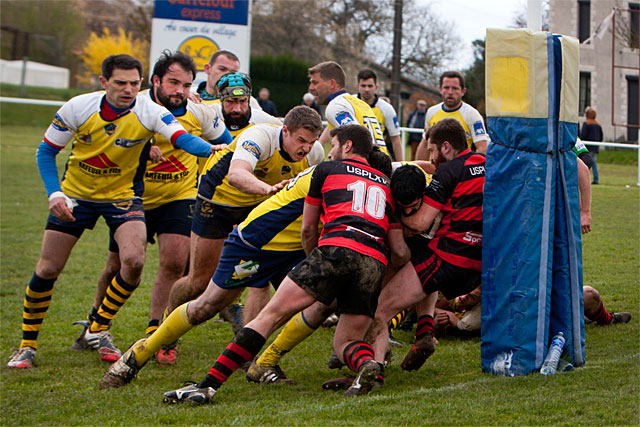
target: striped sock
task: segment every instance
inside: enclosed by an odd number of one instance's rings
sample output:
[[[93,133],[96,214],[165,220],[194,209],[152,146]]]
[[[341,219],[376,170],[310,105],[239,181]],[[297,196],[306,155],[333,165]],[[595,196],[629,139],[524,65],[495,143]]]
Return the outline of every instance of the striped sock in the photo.
[[[614,317],[604,308],[604,306],[601,300],[599,307],[593,314],[587,316],[587,318],[601,325],[609,325]]]
[[[298,344],[303,341],[315,332],[316,328],[312,328],[305,320],[303,312],[299,312],[287,322],[285,326],[275,339],[256,361],[259,366],[277,366],[281,358]]]
[[[343,354],[343,359],[350,370],[357,373],[363,363],[370,359],[374,359],[374,352],[371,346],[363,341],[353,341],[345,347]]]
[[[389,331],[390,336],[393,332],[399,325],[405,317],[406,313],[405,309],[394,316],[390,321],[388,326],[389,330]]]
[[[96,316],[89,329],[90,333],[105,331],[109,329],[110,322],[114,319],[118,311],[129,298],[138,285],[128,284],[121,276],[119,272],[112,280],[108,287],[104,298]]]
[[[429,333],[433,334],[434,328],[434,318],[430,315],[423,315],[418,318],[416,330],[416,342],[422,338]]]
[[[37,349],[37,339],[43,320],[51,302],[51,298],[54,285],[56,279],[42,279],[34,273],[30,282],[26,289],[25,293],[22,324],[22,340],[19,348],[30,347]]]
[[[215,389],[219,389],[232,373],[246,362],[253,359],[264,345],[267,340],[257,332],[244,326],[238,333],[231,343],[230,343],[216,361],[204,380],[198,384],[198,388],[211,387]]]
[[[160,321],[159,319],[150,319],[146,328],[145,333],[148,336],[155,332],[158,329]]]
[[[95,320],[95,319],[98,312],[98,308],[92,307],[92,308],[87,318],[90,324],[91,323]]]

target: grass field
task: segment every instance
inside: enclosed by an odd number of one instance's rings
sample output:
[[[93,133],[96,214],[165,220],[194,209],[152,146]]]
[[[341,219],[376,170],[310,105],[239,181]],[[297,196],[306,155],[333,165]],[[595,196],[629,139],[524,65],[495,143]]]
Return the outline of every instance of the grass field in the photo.
[[[412,334],[398,331],[394,336],[404,344],[386,371],[386,385],[366,397],[346,400],[340,395],[320,390],[321,381],[341,375],[325,367],[331,351],[332,330],[321,329],[285,359],[281,367],[298,383],[294,386],[258,386],[246,382],[241,372],[234,375],[215,397],[215,403],[204,407],[162,405],[162,393],[180,386],[183,381],[200,379],[233,335],[228,324],[208,323],[192,331],[181,340],[178,365],[164,368],[151,361],[130,386],[116,390],[98,391],[97,384],[107,366],[94,352],[73,352],[69,347],[79,331],[71,323],[84,317],[92,302],[96,278],[106,258],[107,230],[103,222],[82,237],[56,284],[53,301],[41,331],[36,369],[15,372],[4,367],[12,348],[19,344],[23,294],[39,255],[40,244],[47,211],[47,201],[35,165],[35,149],[42,136],[44,126],[9,126],[7,104],[3,104],[0,134],[0,252],[0,384],[1,425],[147,425],[174,424],[201,425],[412,425],[435,424],[453,425],[558,424],[583,425],[640,425],[640,259],[640,190],[636,187],[637,169],[633,166],[599,163],[601,184],[593,188],[593,231],[584,238],[584,281],[600,290],[610,311],[631,311],[634,316],[630,324],[607,327],[586,326],[586,366],[571,373],[547,377],[536,374],[509,379],[480,373],[480,339],[442,338],[436,352],[421,370],[409,374],[398,369]],[[150,285],[157,270],[157,247],[150,246],[142,285],[121,311],[112,330],[117,344],[123,350],[142,334],[146,325]],[[62,165],[66,152],[59,156]]]

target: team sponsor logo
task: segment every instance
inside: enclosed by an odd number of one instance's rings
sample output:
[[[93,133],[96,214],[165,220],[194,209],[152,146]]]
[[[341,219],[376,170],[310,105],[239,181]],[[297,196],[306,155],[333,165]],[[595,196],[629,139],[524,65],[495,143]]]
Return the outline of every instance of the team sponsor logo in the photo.
[[[78,141],[84,143],[89,144],[92,142],[92,138],[90,134],[86,134],[78,137],[77,138]]]
[[[117,125],[113,123],[108,123],[108,124],[104,126],[104,130],[105,134],[109,136],[113,135],[116,131],[117,129]]]
[[[399,124],[397,116],[395,116],[394,115],[393,120],[395,127],[399,127]]]
[[[158,181],[178,181],[182,180],[189,175],[189,170],[172,154],[167,160],[146,171],[144,179]]]
[[[483,175],[485,174],[485,167],[483,166],[475,166],[469,168],[469,171],[472,176]]]
[[[248,152],[252,154],[256,159],[259,159],[261,154],[261,150],[258,144],[250,140],[245,140],[242,144],[241,146]]]
[[[128,148],[132,147],[139,144],[144,143],[148,140],[145,138],[137,140],[133,140],[124,138],[116,138],[114,142],[114,145],[119,147]]]
[[[482,234],[480,233],[476,233],[468,231],[467,231],[464,236],[462,240],[469,242],[472,244],[481,244],[482,242]]]
[[[287,165],[283,165],[281,169],[281,174],[284,175],[290,173],[291,173],[292,169],[291,167]]]
[[[78,164],[81,171],[93,176],[116,176],[121,174],[121,169],[119,165],[110,160],[106,154],[102,153],[97,156],[82,161]]]
[[[51,124],[52,127],[57,130],[61,132],[65,132],[70,130],[68,126],[62,119],[58,114],[55,114],[54,118]]]
[[[213,125],[214,129],[218,127],[219,125],[219,118],[220,117],[216,116],[213,122]]]
[[[475,136],[483,135],[486,134],[483,124],[481,121],[477,121],[479,122],[475,122],[473,126]]]
[[[342,112],[338,114],[334,117],[339,125],[343,125],[353,123],[357,122],[356,121],[348,112]]]
[[[254,175],[259,178],[265,178],[267,174],[268,170],[266,169],[254,169]]]
[[[170,125],[178,123],[177,119],[170,113],[166,113],[161,117],[162,123],[163,121],[166,125]]]
[[[241,260],[239,264],[234,267],[234,273],[232,277],[233,280],[240,280],[248,277],[258,272],[259,267],[260,263],[255,261],[247,261]]]
[[[219,50],[218,45],[211,39],[204,36],[198,35],[185,39],[177,49],[193,58],[197,68],[200,71],[204,71],[204,67],[208,62],[212,55]]]

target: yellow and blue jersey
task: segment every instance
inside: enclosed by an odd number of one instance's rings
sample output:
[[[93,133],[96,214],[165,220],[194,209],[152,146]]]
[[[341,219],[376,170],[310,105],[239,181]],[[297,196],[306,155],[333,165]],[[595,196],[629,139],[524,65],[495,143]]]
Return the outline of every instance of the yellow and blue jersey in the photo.
[[[464,128],[469,148],[471,148],[473,143],[484,140],[491,141],[485,127],[483,119],[479,112],[468,104],[462,102],[458,108],[448,111],[443,102],[429,108],[426,115],[425,122],[425,130],[428,129],[444,118],[455,118]]]
[[[201,178],[198,190],[198,197],[215,204],[234,207],[241,207],[257,205],[269,196],[245,193],[228,183],[228,172],[232,160],[244,160],[253,168],[254,175],[260,180],[270,185],[274,185],[284,180],[292,178],[310,166],[320,163],[324,157],[324,150],[319,142],[315,143],[310,153],[302,161],[292,161],[282,147],[282,127],[266,124],[256,124],[238,135],[230,145],[212,155],[205,166],[206,173]]]
[[[197,157],[173,146],[170,141],[158,133],[155,137],[155,143],[162,152],[163,156],[166,160],[160,163],[148,163],[144,179],[145,185],[143,199],[145,209],[152,209],[176,200],[195,199],[197,192]],[[188,101],[185,107],[171,111],[189,134],[196,136],[200,136],[208,140],[215,140],[223,135],[225,127],[220,117],[216,115],[214,110],[202,104],[198,104]],[[153,98],[152,92],[148,90],[140,93]]]
[[[60,108],[44,136],[44,142],[59,150],[72,141],[71,151],[61,183],[62,191],[68,196],[79,199],[98,202],[120,201],[142,196],[144,184],[143,179],[150,139],[157,132],[171,142],[186,131],[166,108],[154,102],[147,96],[138,96],[130,107],[120,112],[115,111],[106,101],[104,92],[100,91],[74,97]]]

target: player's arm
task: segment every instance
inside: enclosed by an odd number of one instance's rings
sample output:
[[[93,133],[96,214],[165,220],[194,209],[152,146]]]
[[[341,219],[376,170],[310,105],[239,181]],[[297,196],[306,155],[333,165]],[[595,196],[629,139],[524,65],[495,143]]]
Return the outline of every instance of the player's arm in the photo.
[[[428,174],[434,175],[436,168],[434,164],[429,161],[421,160],[414,160],[409,163],[414,164],[418,166],[422,169]]]
[[[321,144],[326,145],[330,140],[330,127],[328,126],[326,126],[320,136],[318,140]]]
[[[473,141],[476,147],[476,152],[486,154],[488,145],[488,141],[486,139],[484,140]]]
[[[216,109],[208,107],[206,104],[201,104],[191,107],[200,124],[203,139],[207,139],[212,146],[213,144],[213,150],[217,151],[222,149],[232,142],[233,138],[225,126],[220,114]]]
[[[304,204],[301,233],[301,242],[304,250],[307,255],[318,245],[318,227],[321,210],[321,206],[305,202]]]
[[[395,136],[390,136],[391,142],[392,147],[394,152],[395,158],[398,161],[403,161],[404,159],[404,152],[400,134]]]
[[[421,234],[428,230],[441,210],[433,207],[424,202],[419,210],[414,214],[410,216],[403,216],[401,220],[402,224],[405,228],[405,233],[409,235]]]
[[[275,185],[270,185],[258,179],[253,173],[254,167],[245,160],[232,160],[230,164],[228,175],[228,182],[241,191],[249,194],[268,195],[274,194],[283,188],[287,184],[288,180],[285,180]]]
[[[428,151],[427,142],[423,137],[418,145],[416,152],[416,160],[429,160],[429,155]]]
[[[580,219],[582,234],[590,233],[591,227],[591,215],[590,211],[591,199],[591,188],[589,170],[583,161],[579,158],[577,159],[578,175],[578,181],[580,197]]]
[[[69,221],[76,221],[72,214],[73,205],[73,201],[62,192],[58,177],[58,171],[55,159],[60,150],[60,148],[46,142],[42,141],[38,148],[36,155],[37,163],[40,175],[43,181],[49,200],[49,210],[53,215],[62,220]]]
[[[399,267],[405,264],[410,260],[411,254],[409,249],[405,241],[402,228],[400,227],[389,228],[387,235],[387,239],[390,251],[390,255],[389,259],[392,265]]]

